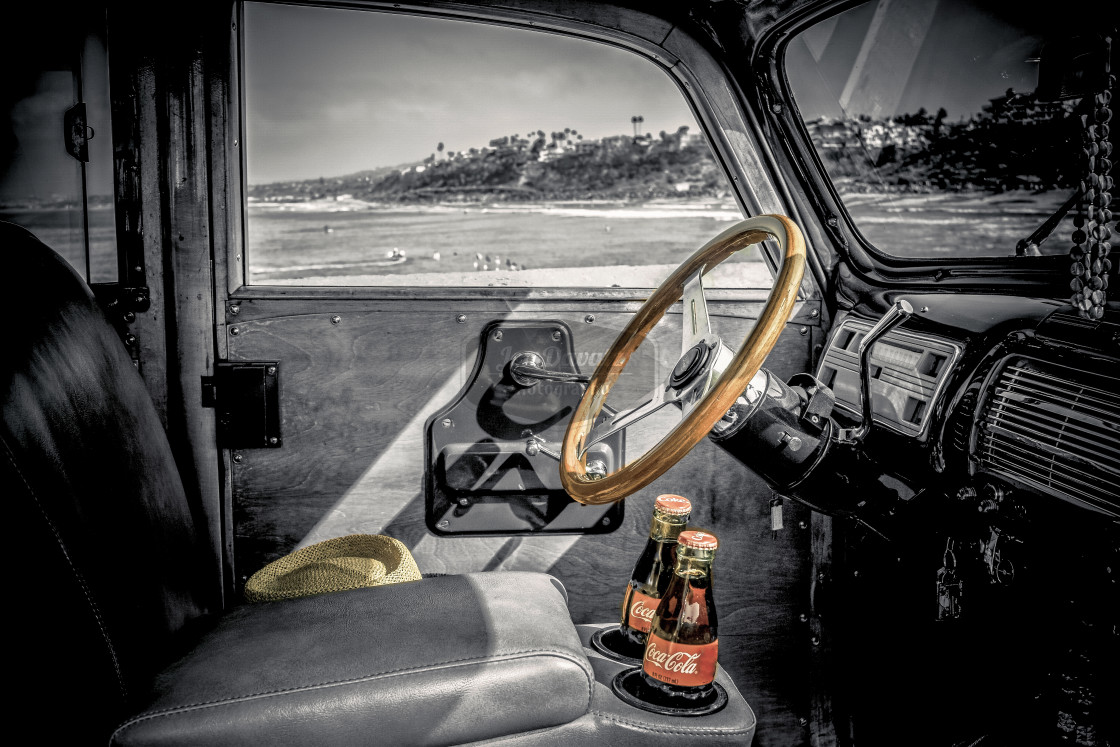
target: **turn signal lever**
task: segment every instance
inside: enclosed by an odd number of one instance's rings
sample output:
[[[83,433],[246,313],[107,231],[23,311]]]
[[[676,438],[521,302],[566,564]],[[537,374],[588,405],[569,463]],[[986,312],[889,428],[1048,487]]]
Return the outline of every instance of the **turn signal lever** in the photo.
[[[861,423],[855,427],[839,430],[836,437],[838,442],[848,444],[858,444],[866,437],[871,428],[873,415],[872,403],[870,355],[874,344],[891,330],[904,322],[914,314],[913,306],[905,300],[899,299],[863,337],[858,347],[860,371],[862,415]]]

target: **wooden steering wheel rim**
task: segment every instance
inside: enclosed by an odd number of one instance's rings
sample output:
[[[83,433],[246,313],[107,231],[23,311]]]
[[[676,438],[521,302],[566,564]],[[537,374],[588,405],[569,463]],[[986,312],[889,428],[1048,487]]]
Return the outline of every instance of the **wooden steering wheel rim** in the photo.
[[[716,424],[757,373],[792,314],[804,271],[806,252],[801,230],[787,217],[780,215],[761,215],[741,221],[712,239],[685,261],[647,299],[601,359],[566,430],[561,450],[560,471],[562,485],[572,498],[584,504],[603,504],[617,501],[648,485],[686,455]],[[762,313],[719,381],[672,431],[641,457],[606,476],[593,478],[586,475],[586,454],[579,458],[579,446],[587,439],[609,393],[633,353],[664,314],[682,295],[686,281],[699,270],[707,272],[736,252],[770,238],[776,239],[783,252],[783,263]]]

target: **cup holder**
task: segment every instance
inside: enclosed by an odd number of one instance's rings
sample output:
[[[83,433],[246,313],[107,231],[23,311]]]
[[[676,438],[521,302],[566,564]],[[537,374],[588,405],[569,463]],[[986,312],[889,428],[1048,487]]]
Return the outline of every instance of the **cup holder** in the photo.
[[[673,695],[659,688],[651,686],[644,677],[640,667],[621,671],[612,681],[612,689],[619,699],[631,706],[662,715],[673,716],[703,716],[718,712],[728,704],[728,696],[726,691],[719,683],[714,682],[704,690],[696,694],[687,696]]]
[[[618,626],[599,629],[592,635],[590,641],[592,648],[607,657],[617,662],[633,666],[640,666],[644,652],[644,646],[635,645],[623,635]]]

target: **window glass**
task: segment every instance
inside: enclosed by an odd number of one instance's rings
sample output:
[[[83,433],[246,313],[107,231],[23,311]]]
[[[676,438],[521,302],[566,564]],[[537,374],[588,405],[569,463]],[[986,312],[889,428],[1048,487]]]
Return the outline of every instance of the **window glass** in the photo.
[[[7,118],[0,129],[0,219],[22,225],[66,259],[89,283],[115,282],[117,278],[108,68],[102,27],[74,36],[62,29],[32,24],[23,31],[36,39],[18,49],[19,63],[7,65],[3,96]],[[87,162],[81,162],[67,152],[65,135],[66,113],[81,101],[85,105]]]
[[[639,56],[598,43],[503,26],[401,14],[252,3],[245,4],[243,57],[247,191],[247,279],[250,284],[654,287],[690,253],[742,217],[729,186],[679,89],[663,71]],[[771,278],[753,247],[711,283],[731,287],[770,287]]]
[[[1061,254],[1068,251],[1076,209],[1061,213],[1080,181],[1081,114],[1091,113],[1092,95],[1054,83],[1081,77],[1088,87],[1105,76],[1108,55],[1094,52],[1101,39],[1083,38],[1076,57],[1065,53],[1048,14],[1030,14],[1013,4],[981,6],[969,0],[878,0],[849,9],[807,28],[789,43],[785,65],[791,90],[810,139],[857,229],[880,251],[897,256],[928,257],[1012,256],[1021,241],[1024,254]],[[1025,243],[1052,215],[1065,217],[1037,247]]]

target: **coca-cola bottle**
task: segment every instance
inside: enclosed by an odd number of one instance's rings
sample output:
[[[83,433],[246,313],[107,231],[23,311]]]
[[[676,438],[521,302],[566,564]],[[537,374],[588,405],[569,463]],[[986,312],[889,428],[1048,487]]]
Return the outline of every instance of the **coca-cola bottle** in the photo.
[[[691,513],[691,502],[680,495],[664,494],[656,498],[647,542],[632,571],[621,606],[621,621],[617,629],[612,628],[601,631],[595,641],[596,647],[608,654],[638,662],[642,658],[651,621],[663,594],[671,581],[676,563],[677,537],[685,527]]]
[[[687,530],[679,534],[675,571],[652,620],[643,659],[642,672],[648,699],[665,706],[685,708],[690,703],[700,704],[715,697],[714,682],[718,651],[717,616],[712,587],[712,565],[718,542],[715,536],[705,531]]]

